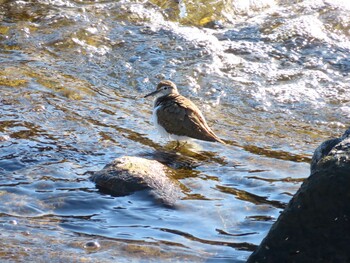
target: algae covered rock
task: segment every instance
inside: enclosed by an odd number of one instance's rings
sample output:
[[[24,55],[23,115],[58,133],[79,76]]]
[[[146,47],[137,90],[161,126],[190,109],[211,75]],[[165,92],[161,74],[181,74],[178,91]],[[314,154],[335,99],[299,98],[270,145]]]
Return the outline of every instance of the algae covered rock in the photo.
[[[92,172],[90,179],[100,188],[107,190],[114,195],[119,196],[127,195],[137,191],[149,189],[152,196],[157,200],[159,200],[166,205],[172,206],[181,196],[181,189],[177,180],[170,177],[172,173],[171,169],[157,161],[133,156],[124,156],[119,158],[118,158],[108,164],[101,170],[96,172]]]
[[[350,251],[349,247],[350,241],[350,129],[348,129],[342,137],[330,140],[321,144],[316,150],[313,157],[311,169],[311,175],[304,182],[270,230],[268,234],[248,260],[248,262],[341,262],[350,262]]]

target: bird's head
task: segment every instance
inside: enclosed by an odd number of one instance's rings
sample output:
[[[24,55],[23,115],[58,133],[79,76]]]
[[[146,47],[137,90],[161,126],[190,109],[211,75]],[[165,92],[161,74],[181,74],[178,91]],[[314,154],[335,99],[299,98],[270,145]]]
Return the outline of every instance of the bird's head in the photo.
[[[163,80],[157,85],[156,90],[144,96],[145,98],[151,96],[155,96],[153,95],[159,94],[159,96],[161,96],[171,94],[178,94],[178,91],[176,85],[172,82],[168,80]]]

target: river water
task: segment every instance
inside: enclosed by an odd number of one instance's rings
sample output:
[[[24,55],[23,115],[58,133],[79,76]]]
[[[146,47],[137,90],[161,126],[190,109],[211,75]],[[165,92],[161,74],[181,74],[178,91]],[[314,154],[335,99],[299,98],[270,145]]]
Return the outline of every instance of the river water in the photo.
[[[324,140],[340,135],[349,124],[350,110],[349,82],[350,62],[350,6],[347,0],[271,1],[266,0],[248,1],[242,0],[222,1],[200,0],[100,1],[66,0],[4,1],[0,3],[0,210],[0,262],[244,262],[265,235],[283,208],[309,173],[309,162],[315,148]],[[86,172],[100,170],[113,159],[124,155],[143,156],[155,160],[161,151],[173,147],[158,135],[151,122],[152,101],[142,96],[153,90],[159,81],[164,78],[174,80],[182,94],[192,99],[203,112],[212,128],[228,145],[196,141],[180,149],[178,154],[187,165],[177,167],[175,177],[185,186],[182,198],[175,208],[162,207],[143,192],[117,197],[98,191]]]

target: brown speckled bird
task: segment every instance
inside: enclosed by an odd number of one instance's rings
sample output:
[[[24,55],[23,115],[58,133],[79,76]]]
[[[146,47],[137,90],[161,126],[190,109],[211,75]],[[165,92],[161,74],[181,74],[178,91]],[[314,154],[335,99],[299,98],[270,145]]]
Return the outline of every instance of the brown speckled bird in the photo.
[[[196,105],[190,100],[179,94],[178,90],[175,84],[168,80],[162,80],[157,86],[156,90],[146,95],[145,98],[149,96],[158,95],[157,99],[155,100],[153,112],[153,120],[155,125],[162,136],[175,140],[186,140],[189,138],[193,138],[206,141],[226,143],[218,137],[211,129],[208,125],[203,115]]]

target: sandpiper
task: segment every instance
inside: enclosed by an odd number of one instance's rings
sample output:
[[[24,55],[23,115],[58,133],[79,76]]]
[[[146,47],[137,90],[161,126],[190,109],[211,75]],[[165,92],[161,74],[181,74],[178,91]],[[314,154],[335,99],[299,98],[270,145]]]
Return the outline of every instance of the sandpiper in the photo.
[[[206,141],[219,142],[225,144],[225,142],[218,137],[211,129],[208,125],[203,115],[196,105],[190,100],[179,94],[178,90],[175,84],[168,80],[162,80],[157,86],[156,90],[146,95],[144,98],[158,94],[158,96],[154,103],[153,116],[153,120],[155,125],[162,136],[171,139],[179,141],[182,140],[188,140],[189,138],[193,138]]]

